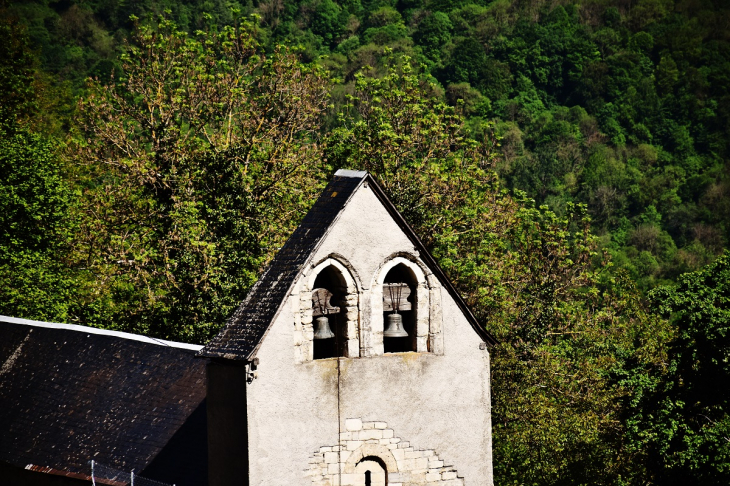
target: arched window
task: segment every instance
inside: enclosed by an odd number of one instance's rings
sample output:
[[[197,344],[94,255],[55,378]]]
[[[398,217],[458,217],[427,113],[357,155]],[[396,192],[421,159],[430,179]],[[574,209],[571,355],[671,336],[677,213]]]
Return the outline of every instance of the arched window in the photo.
[[[373,277],[370,321],[363,330],[364,336],[363,356],[413,351],[443,354],[443,343],[441,301],[441,286],[438,280],[416,256],[404,253],[397,253],[385,260]]]
[[[357,480],[356,484],[359,486],[387,486],[387,469],[384,462],[379,458],[374,456],[370,456],[362,459],[355,468],[355,473]]]
[[[294,316],[294,348],[296,361],[301,363],[317,359],[340,357],[356,357],[360,356],[359,323],[359,286],[349,265],[329,256],[308,270],[303,276],[293,295],[298,295]]]
[[[383,337],[384,353],[417,351],[416,335],[417,309],[417,290],[418,283],[416,277],[410,268],[400,262],[386,274],[382,288],[383,298],[383,316],[384,328]]]
[[[346,305],[345,299],[347,292],[347,285],[341,273],[333,266],[327,266],[316,277],[312,294],[312,316],[314,321],[313,352],[313,359],[321,359],[345,356],[346,337],[345,332],[346,320],[341,311]]]

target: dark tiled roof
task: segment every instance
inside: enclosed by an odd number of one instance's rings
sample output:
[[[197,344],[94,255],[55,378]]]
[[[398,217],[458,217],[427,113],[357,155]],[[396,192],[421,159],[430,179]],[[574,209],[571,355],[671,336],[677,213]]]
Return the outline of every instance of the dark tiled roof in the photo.
[[[363,172],[349,171],[338,171],[305,217],[300,225],[277,254],[260,279],[250,291],[246,298],[226,324],[225,328],[201,351],[200,355],[205,357],[229,359],[248,359],[252,357],[301,270],[330,226],[367,174]]]
[[[24,468],[29,464],[58,470],[88,474],[90,460],[126,471],[142,472],[152,464],[162,464],[169,445],[176,449],[176,455],[185,456],[177,471],[162,470],[156,465],[155,479],[164,480],[182,476],[177,485],[207,484],[207,456],[205,421],[205,361],[194,358],[198,348],[166,342],[153,343],[151,339],[78,326],[52,325],[0,317],[0,457],[0,461]],[[191,437],[182,448],[176,438],[186,433]]]
[[[420,240],[387,197],[372,176],[365,172],[340,170],[335,175],[315,204],[275,258],[223,329],[199,354],[204,357],[239,360],[248,360],[252,358],[300,272],[326,232],[357,188],[364,181],[368,182],[376,195],[419,252],[421,258],[431,269],[454,299],[474,329],[487,344],[494,345],[496,341],[477,320],[467,305]]]

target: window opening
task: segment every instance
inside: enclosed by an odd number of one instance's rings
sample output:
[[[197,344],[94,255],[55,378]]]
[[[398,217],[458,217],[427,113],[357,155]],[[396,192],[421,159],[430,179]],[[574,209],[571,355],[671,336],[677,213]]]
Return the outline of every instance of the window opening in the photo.
[[[346,340],[344,334],[346,321],[342,311],[345,307],[346,285],[344,279],[338,270],[331,265],[322,270],[315,280],[312,295],[312,314],[314,322],[313,359],[323,359],[344,356]]]
[[[359,461],[355,468],[355,472],[358,476],[360,481],[365,480],[362,482],[356,482],[356,484],[368,486],[387,486],[388,482],[387,475],[387,468],[382,459],[376,456],[367,456]]]
[[[411,270],[402,263],[392,268],[385,277],[383,287],[383,313],[384,327],[383,340],[385,353],[416,351],[416,307],[415,303],[417,281]]]

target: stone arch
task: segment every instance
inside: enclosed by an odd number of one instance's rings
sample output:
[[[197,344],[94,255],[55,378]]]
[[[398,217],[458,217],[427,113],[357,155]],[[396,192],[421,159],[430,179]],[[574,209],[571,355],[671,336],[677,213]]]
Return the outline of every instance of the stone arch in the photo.
[[[364,443],[352,453],[344,464],[344,473],[349,474],[354,474],[357,464],[363,460],[369,458],[375,458],[380,460],[385,467],[387,474],[398,473],[398,468],[396,460],[391,451],[386,446],[379,444],[374,444]]]
[[[340,432],[338,441],[335,445],[322,446],[309,456],[304,474],[310,486],[364,486],[365,481],[363,465],[367,462],[378,464],[385,471],[385,482],[394,486],[410,486],[428,484],[434,486],[464,486],[464,478],[458,474],[457,469],[438,454],[436,450],[419,448],[397,436],[387,423],[376,421],[364,421],[360,418],[345,419],[345,430]]]
[[[419,285],[422,284],[429,285],[427,277],[428,269],[414,256],[408,253],[398,252],[387,257],[379,267],[374,277],[373,285],[382,285],[387,274],[391,269],[399,264],[403,264],[411,270],[417,278]]]
[[[361,289],[359,278],[348,261],[339,255],[331,254],[309,267],[301,276],[298,288],[292,295],[297,306],[294,310],[295,323],[295,357],[298,362],[310,361],[314,359],[314,339],[312,295],[318,276],[329,269],[341,279],[340,283],[345,295],[337,302],[344,320],[342,323],[344,340],[341,344],[341,348],[336,354],[347,357],[359,357],[359,305]]]
[[[311,265],[311,270],[307,271],[303,283],[304,289],[311,291],[316,278],[323,269],[330,265],[338,269],[346,281],[348,293],[352,293],[357,294],[361,291],[362,287],[360,278],[353,266],[341,255],[334,253],[322,259],[318,263]]]
[[[441,304],[441,287],[437,279],[428,268],[417,256],[404,252],[397,252],[385,259],[374,275],[371,287],[371,305],[369,339],[363,340],[370,343],[368,354],[379,355],[385,352],[383,337],[384,324],[383,309],[383,293],[384,283],[389,272],[401,264],[406,269],[411,273],[416,285],[415,294],[415,333],[412,349],[417,352],[432,352],[436,354],[442,354],[443,348]]]

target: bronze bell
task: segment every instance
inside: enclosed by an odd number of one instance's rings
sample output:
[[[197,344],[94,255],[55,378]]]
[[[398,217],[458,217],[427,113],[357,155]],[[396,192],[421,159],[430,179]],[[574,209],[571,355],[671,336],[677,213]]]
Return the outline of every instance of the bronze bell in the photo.
[[[316,339],[327,339],[336,337],[330,328],[328,318],[325,316],[321,316],[316,318],[316,329],[313,338]]]
[[[383,337],[407,337],[408,335],[403,326],[403,322],[402,315],[395,313],[387,315],[388,328],[383,333]]]

